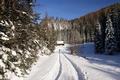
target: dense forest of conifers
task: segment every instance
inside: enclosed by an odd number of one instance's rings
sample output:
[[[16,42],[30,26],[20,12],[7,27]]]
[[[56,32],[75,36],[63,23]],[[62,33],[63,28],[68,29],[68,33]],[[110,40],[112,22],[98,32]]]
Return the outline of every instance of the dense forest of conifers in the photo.
[[[90,13],[86,15],[76,19],[71,20],[57,19],[43,19],[38,25],[37,20],[39,17],[33,10],[33,6],[35,6],[35,4],[36,0],[0,0],[0,79],[5,80],[9,80],[10,76],[9,75],[13,73],[17,76],[22,76],[27,73],[27,71],[36,60],[38,56],[38,52],[38,51],[42,51],[40,53],[47,54],[51,54],[51,53],[54,49],[56,42],[56,41],[59,37],[58,34],[61,33],[61,40],[63,40],[67,43],[81,43],[94,41],[95,43],[96,53],[101,53],[113,54],[113,52],[119,52],[120,50],[120,3],[117,3],[92,13]],[[51,27],[50,29],[48,28]]]
[[[9,80],[11,76],[9,75],[14,74],[17,76],[22,76],[27,73],[27,71],[36,60],[38,56],[38,51],[42,54],[51,54],[51,53],[54,49],[54,45],[56,41],[55,34],[53,30],[48,30],[39,26],[42,26],[39,24],[35,24],[37,23],[36,20],[38,18],[37,14],[33,11],[33,7],[35,4],[35,0],[0,0],[0,80]],[[52,51],[49,53],[47,52]]]
[[[110,25],[115,28],[117,27],[117,31],[114,31],[114,32],[118,37],[119,35],[119,25],[120,21],[119,18],[120,12],[119,14],[120,10],[120,3],[116,3],[116,4],[111,5],[107,7],[103,8],[99,10],[88,14],[84,16],[79,17],[81,18],[76,18],[72,20],[68,20],[56,18],[50,17],[45,17],[45,18],[41,23],[47,22],[48,23],[47,27],[53,29],[57,31],[57,33],[62,35],[61,40],[63,40],[67,43],[81,43],[94,41],[96,45],[96,52],[105,52],[106,38],[106,37],[108,33],[106,33],[106,29],[110,29],[108,28],[106,28]],[[119,39],[116,37],[117,42],[116,51],[119,51],[119,47],[118,49],[119,43]],[[97,32],[100,32],[100,35],[98,36]],[[100,40],[101,39],[100,43],[98,40]],[[110,22],[110,18],[111,19],[111,23]],[[111,24],[108,24],[108,22],[110,23]]]
[[[86,15],[76,19],[70,20],[70,22],[72,25],[72,29],[74,29],[78,30],[78,31],[82,37],[82,42],[85,42],[94,41],[95,43],[96,52],[98,53],[102,52],[102,53],[104,52],[108,54],[112,54],[113,51],[117,51],[116,52],[120,51],[120,3],[115,3],[117,4],[114,4],[105,8],[103,8],[95,12],[90,13]]]

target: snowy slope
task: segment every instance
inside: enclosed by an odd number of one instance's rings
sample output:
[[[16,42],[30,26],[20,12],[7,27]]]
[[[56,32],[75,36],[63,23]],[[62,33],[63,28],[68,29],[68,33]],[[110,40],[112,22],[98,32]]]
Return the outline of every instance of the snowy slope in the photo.
[[[119,80],[120,76],[120,55],[109,56],[107,55],[98,55],[94,54],[94,44],[92,43],[85,43],[87,44],[78,45],[78,51],[79,51],[78,55],[73,55],[69,54],[70,52],[69,47],[73,46],[68,44],[67,44],[64,46],[56,46],[56,48],[54,52],[55,53],[50,56],[41,56],[36,64],[36,65],[33,66],[31,71],[30,74],[23,80],[85,80],[83,79],[88,80]]]

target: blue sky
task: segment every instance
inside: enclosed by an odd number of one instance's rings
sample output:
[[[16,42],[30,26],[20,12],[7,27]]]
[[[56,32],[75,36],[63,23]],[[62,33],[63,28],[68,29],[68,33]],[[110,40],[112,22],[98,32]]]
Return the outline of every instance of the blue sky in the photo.
[[[36,6],[35,9],[35,10],[37,13],[41,13],[41,16],[45,15],[46,11],[47,12],[49,16],[60,17],[58,18],[72,19],[82,16],[90,12],[92,12],[100,9],[111,4],[118,2],[120,2],[120,0],[35,0],[38,2],[35,4],[40,4],[40,6]]]

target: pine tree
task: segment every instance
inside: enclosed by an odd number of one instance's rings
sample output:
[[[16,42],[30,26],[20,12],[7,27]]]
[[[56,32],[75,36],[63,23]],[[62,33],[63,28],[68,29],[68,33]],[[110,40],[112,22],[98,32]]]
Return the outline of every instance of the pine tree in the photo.
[[[103,52],[102,39],[102,37],[101,26],[99,22],[100,21],[97,21],[95,33],[95,47],[96,53],[100,53]]]
[[[109,54],[110,55],[114,54],[113,53],[114,50],[115,52],[116,44],[116,40],[114,35],[115,33],[112,23],[110,15],[111,14],[107,15],[107,19],[106,26],[107,26],[105,31],[106,35],[105,40],[105,52]]]
[[[20,76],[26,72],[26,71],[34,61],[33,60],[37,55],[33,53],[31,55],[30,50],[28,52],[28,48],[34,47],[35,45],[34,41],[37,37],[36,38],[35,28],[34,28],[30,30],[29,24],[32,24],[32,10],[31,12],[32,8],[29,4],[34,1],[32,0],[3,0],[1,1],[0,2],[0,7],[1,5],[0,12],[0,46],[0,53],[1,59],[0,57],[0,62],[2,65],[0,64],[0,80],[9,80],[9,76],[11,75],[7,73],[13,73],[18,76]],[[18,74],[18,72],[19,71],[22,73]],[[31,2],[28,2],[29,1]]]
[[[119,10],[114,9],[112,13],[112,17],[113,27],[115,32],[115,36],[117,45],[116,48],[117,46],[116,51],[120,51],[120,14]]]

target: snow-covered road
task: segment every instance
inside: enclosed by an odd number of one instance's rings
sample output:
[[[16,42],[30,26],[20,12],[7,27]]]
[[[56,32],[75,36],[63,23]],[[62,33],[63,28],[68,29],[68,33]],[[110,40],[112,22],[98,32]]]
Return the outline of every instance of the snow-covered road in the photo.
[[[55,53],[50,56],[51,57],[46,57],[46,59],[44,58],[45,59],[41,61],[41,57],[36,64],[38,65],[34,66],[30,74],[26,80],[84,80],[83,74],[81,73],[80,69],[77,68],[76,65],[64,54],[68,53],[67,50],[64,49],[66,49],[65,46],[57,46],[55,50]]]
[[[77,72],[74,67],[70,62],[67,58],[66,60],[66,57],[62,54],[60,54],[60,59],[61,65],[60,63],[61,69],[60,67],[58,78],[57,76],[56,80],[78,80],[78,76]]]
[[[71,45],[58,46],[57,45],[53,55],[48,56],[40,56],[39,60],[37,61],[36,65],[33,66],[30,73],[25,79],[20,79],[23,80],[119,80],[120,78],[120,55],[108,56],[110,55],[96,55],[94,52],[94,44],[92,43],[89,43],[81,45],[76,45],[81,47],[78,48],[78,52],[80,48],[80,52],[76,55],[71,55],[70,53],[70,49],[67,47],[71,47]],[[19,80],[17,79],[11,79],[14,80]]]

